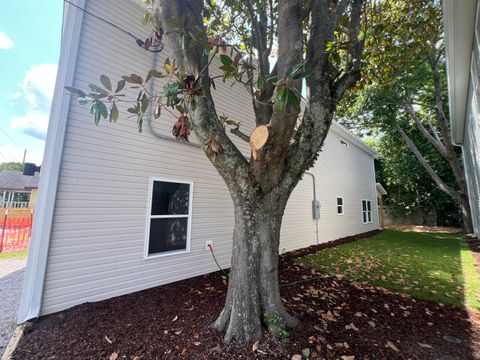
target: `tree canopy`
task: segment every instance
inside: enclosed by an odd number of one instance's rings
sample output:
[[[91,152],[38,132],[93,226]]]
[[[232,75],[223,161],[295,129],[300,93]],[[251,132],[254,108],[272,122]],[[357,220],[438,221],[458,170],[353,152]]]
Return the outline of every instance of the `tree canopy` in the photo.
[[[449,128],[447,90],[445,67],[445,51],[443,37],[441,1],[415,0],[413,1],[383,1],[374,9],[375,13],[372,17],[371,32],[365,43],[365,56],[364,75],[358,86],[358,91],[349,93],[342,107],[341,121],[350,128],[365,129],[378,136],[384,156],[383,161],[385,169],[389,169],[405,181],[405,190],[410,181],[426,180],[428,176],[437,189],[448,195],[461,209],[466,230],[471,231],[471,217],[464,171],[459,149],[453,145]],[[434,194],[427,187],[423,193],[418,189],[408,195],[412,198],[416,192],[416,204],[424,203],[426,194]],[[399,149],[407,149],[411,154],[408,159],[414,157],[422,169],[422,174],[412,174],[421,168],[407,161],[406,154],[400,154]],[[394,193],[390,196],[398,194],[398,199],[390,199],[391,203],[402,204],[406,194]],[[408,164],[410,168],[409,175],[400,176],[400,168]]]

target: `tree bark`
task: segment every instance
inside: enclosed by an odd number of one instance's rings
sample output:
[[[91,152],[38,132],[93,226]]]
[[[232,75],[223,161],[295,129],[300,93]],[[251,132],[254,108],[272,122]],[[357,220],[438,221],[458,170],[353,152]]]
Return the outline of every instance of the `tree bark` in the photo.
[[[464,229],[466,234],[471,234],[474,232],[473,225],[472,213],[471,210],[469,200],[465,195],[462,195],[462,198],[460,202],[459,201],[459,206],[461,211],[464,224]]]
[[[459,206],[462,214],[464,225],[464,229],[466,233],[473,233],[473,224],[467,189],[465,175],[460,169],[456,168],[458,162],[448,161],[452,168],[456,181],[460,188],[460,190],[454,189],[445,183],[430,165],[412,140],[406,133],[399,124],[396,124],[396,129],[408,147],[416,157],[418,161],[427,172],[435,183],[438,189],[450,196]]]
[[[267,81],[264,90],[253,100],[257,130],[261,127],[265,144],[255,133],[248,137],[236,132],[242,138],[249,141],[254,151],[252,159],[248,162],[226,133],[218,118],[211,92],[211,82],[208,71],[209,59],[201,42],[192,41],[191,32],[198,39],[207,38],[202,17],[203,1],[155,1],[157,18],[166,34],[165,38],[181,71],[198,78],[205,96],[195,98],[195,108],[189,114],[192,129],[202,144],[206,154],[228,187],[234,204],[235,216],[231,269],[225,306],[213,326],[220,331],[226,330],[225,341],[251,341],[261,339],[264,324],[271,333],[278,333],[283,328],[296,326],[297,322],[283,307],[280,295],[278,272],[279,242],[282,218],[288,198],[304,172],[311,166],[326,137],[336,105],[347,88],[353,86],[360,76],[361,42],[358,38],[360,18],[364,0],[343,0],[338,4],[328,1],[317,1],[307,11],[300,0],[283,0],[278,2],[278,21],[277,32],[270,31],[271,42],[267,46],[265,6],[260,10],[259,21],[252,1],[244,0],[257,40],[252,42],[259,55],[260,73],[266,78],[274,74],[278,78],[285,78],[285,86],[300,95],[302,80],[290,76],[289,71],[304,61],[305,32],[303,24],[306,14],[312,12],[311,21],[315,30],[310,35],[307,68],[315,72],[315,80],[306,78],[309,100],[301,126],[294,137],[299,115],[292,105],[280,110],[275,108],[271,99],[276,87],[273,81]],[[331,63],[324,45],[335,38],[334,31],[340,19],[349,8],[351,19],[346,26],[350,42],[345,75]],[[268,55],[271,51],[274,35],[278,44],[278,61],[269,75]],[[184,39],[172,24],[172,19],[188,19]],[[213,138],[223,147],[222,156],[212,154],[207,145]],[[328,26],[321,25],[328,18]],[[273,2],[269,6],[273,12]]]
[[[270,194],[260,199],[244,199],[235,203],[235,224],[233,238],[232,263],[226,301],[224,308],[213,326],[219,331],[226,330],[224,341],[255,341],[261,339],[263,324],[271,333],[278,334],[280,329],[294,327],[298,321],[288,314],[283,306],[280,295],[278,271],[279,241],[282,218],[288,196],[282,195]]]

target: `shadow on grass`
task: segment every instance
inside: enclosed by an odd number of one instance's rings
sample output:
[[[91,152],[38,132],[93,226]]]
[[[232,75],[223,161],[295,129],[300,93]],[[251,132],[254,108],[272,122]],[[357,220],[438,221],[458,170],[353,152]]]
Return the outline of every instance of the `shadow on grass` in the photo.
[[[324,250],[298,259],[297,262],[319,271],[357,282],[362,282],[412,296],[416,298],[454,306],[464,310],[463,314],[464,320],[469,320],[470,314],[478,318],[480,309],[480,277],[475,259],[463,238],[463,234],[429,233],[395,230],[387,230],[375,236]],[[480,261],[480,241],[474,242],[474,251],[478,253],[476,258]]]

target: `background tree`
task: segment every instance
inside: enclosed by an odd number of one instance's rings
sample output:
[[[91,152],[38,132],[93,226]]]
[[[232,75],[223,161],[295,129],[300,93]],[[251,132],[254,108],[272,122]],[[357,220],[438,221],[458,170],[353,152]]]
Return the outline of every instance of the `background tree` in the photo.
[[[388,196],[384,197],[384,203],[390,215],[402,217],[413,214],[419,210],[424,214],[435,215],[437,224],[443,226],[462,226],[462,216],[455,201],[448,195],[440,190],[400,137],[394,132],[388,132],[381,135],[369,145],[382,155],[376,162],[376,178],[387,190]],[[429,143],[422,140],[422,136],[415,127],[410,126],[406,131],[435,170],[450,186],[454,186],[455,180],[448,164]]]
[[[467,187],[463,165],[459,150],[453,144],[449,125],[445,62],[445,51],[443,37],[441,2],[436,0],[424,0],[392,1],[388,0],[380,3],[375,9],[372,19],[370,36],[366,39],[365,52],[366,65],[364,78],[360,86],[362,90],[349,97],[344,106],[343,116],[354,120],[345,122],[351,123],[361,119],[366,127],[401,139],[439,189],[453,199],[461,209],[465,231],[470,234],[473,230]],[[435,149],[438,156],[430,156],[421,150],[421,142],[429,142],[429,149]],[[446,167],[434,163],[440,158],[448,166],[449,174],[440,171]],[[449,178],[455,179],[450,183]]]
[[[4,163],[1,163],[0,166],[0,171],[4,170],[23,171],[23,164],[19,162],[8,162]]]
[[[365,0],[254,0],[230,1],[145,0],[146,12],[142,22],[152,27],[152,35],[139,45],[149,50],[162,48],[164,39],[172,56],[161,69],[153,69],[145,78],[136,74],[126,76],[113,87],[111,80],[104,75],[100,78],[102,85],[91,85],[88,94],[79,89],[68,88],[84,104],[91,104],[90,110],[96,122],[105,117],[114,122],[120,117],[116,103],[125,99],[123,91],[126,85],[139,91],[134,104],[128,111],[136,116],[140,131],[145,113],[151,110],[157,119],[163,110],[177,112],[179,117],[172,133],[180,139],[188,140],[189,131],[193,130],[205,153],[227,185],[233,201],[235,214],[231,270],[225,306],[214,326],[219,330],[226,329],[225,340],[255,340],[262,337],[262,321],[272,333],[278,333],[282,328],[296,325],[297,321],[282,306],[278,278],[279,235],[284,210],[290,195],[305,171],[312,166],[329,130],[338,103],[347,89],[355,85],[360,76],[364,32],[361,28],[365,6]],[[218,56],[221,62],[222,79],[245,87],[252,98],[256,127],[250,135],[245,134],[226,116],[218,116],[212,96],[217,78],[210,76],[209,68]],[[227,135],[226,127],[231,125],[233,133],[250,143],[252,150],[251,159],[246,159]],[[161,91],[152,93],[146,85],[152,78],[165,78]],[[306,87],[305,110],[300,115],[300,108],[303,80]],[[269,57],[277,58],[273,67],[269,61]]]

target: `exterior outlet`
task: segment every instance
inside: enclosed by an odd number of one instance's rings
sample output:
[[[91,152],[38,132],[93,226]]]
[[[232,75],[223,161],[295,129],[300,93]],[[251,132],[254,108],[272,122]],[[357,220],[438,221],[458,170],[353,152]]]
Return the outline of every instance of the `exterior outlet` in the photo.
[[[205,243],[205,249],[206,251],[210,251],[209,245],[210,246],[211,246],[213,250],[213,241],[209,240],[208,239]]]

